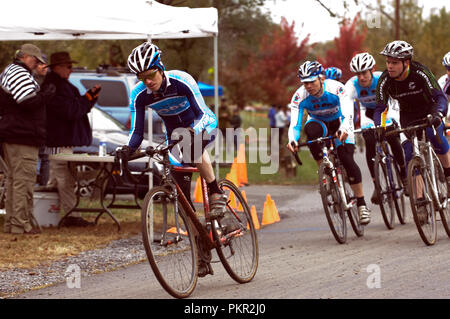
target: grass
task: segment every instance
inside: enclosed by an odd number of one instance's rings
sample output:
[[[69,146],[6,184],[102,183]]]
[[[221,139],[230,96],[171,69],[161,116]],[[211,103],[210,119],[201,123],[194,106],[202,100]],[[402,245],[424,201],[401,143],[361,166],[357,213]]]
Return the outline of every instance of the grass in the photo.
[[[280,145],[280,159],[277,171],[273,174],[262,174],[262,167],[268,169],[269,163],[264,164],[259,161],[259,157],[257,163],[247,163],[247,171],[249,184],[269,184],[288,185],[311,184],[317,183],[317,172],[318,168],[308,149],[304,149],[300,151],[300,157],[303,163],[303,166],[298,166],[285,146],[288,142],[287,138],[287,134],[285,134],[282,145]],[[245,130],[252,127],[257,130],[261,128],[269,128],[269,123],[266,110],[257,110],[253,112],[247,111],[241,111],[242,127]],[[296,166],[296,172],[295,176],[290,175],[288,176],[285,170],[286,162],[284,158],[288,161],[293,161]],[[221,167],[219,171],[220,177],[223,179],[230,170],[230,167]],[[248,141],[246,141],[246,158],[249,162]],[[265,139],[271,139],[268,135]],[[222,158],[227,157],[223,154]],[[258,143],[262,142],[258,139]]]
[[[86,227],[62,227],[59,229],[55,227],[42,228],[43,232],[38,235],[19,235],[0,233],[0,270],[20,268],[29,269],[43,263],[47,263],[55,260],[76,255],[84,251],[105,247],[111,241],[129,237],[139,234],[141,230],[140,215],[140,210],[125,210],[113,209],[114,216],[119,220],[121,227],[121,231],[117,232],[117,226],[109,216],[105,214],[99,220],[98,225]],[[96,214],[86,213],[81,216],[90,221],[94,221]],[[83,206],[86,207],[92,206],[98,207],[96,202],[92,202]],[[3,227],[4,219],[4,215],[0,215],[0,226]]]

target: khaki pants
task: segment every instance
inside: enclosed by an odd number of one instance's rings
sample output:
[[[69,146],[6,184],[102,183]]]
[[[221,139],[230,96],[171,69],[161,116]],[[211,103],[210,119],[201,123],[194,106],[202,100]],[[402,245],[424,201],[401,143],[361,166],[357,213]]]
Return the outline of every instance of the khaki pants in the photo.
[[[38,155],[39,147],[26,145],[3,143],[4,158],[8,169],[8,175],[6,185],[7,188],[5,202],[6,216],[4,226],[4,232],[11,233],[20,234],[25,232],[29,232],[32,228],[33,200],[33,190],[36,179]]]
[[[72,174],[69,169],[67,161],[50,160],[50,167],[49,180],[48,185],[53,187],[57,187],[61,207],[64,211],[66,213],[75,206],[76,202],[75,188],[75,180]],[[68,147],[61,148],[58,149],[60,154],[73,154],[72,148]],[[76,217],[80,217],[80,212],[75,212],[70,215]]]

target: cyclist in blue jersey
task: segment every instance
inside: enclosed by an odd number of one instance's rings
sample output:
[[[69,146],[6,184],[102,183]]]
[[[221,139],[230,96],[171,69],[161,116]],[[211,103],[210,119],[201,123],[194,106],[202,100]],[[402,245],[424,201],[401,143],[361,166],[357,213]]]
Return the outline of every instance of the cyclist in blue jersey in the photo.
[[[329,67],[324,70],[325,77],[326,79],[330,79],[338,81],[340,81],[340,80],[342,76],[342,70],[336,67]]]
[[[372,55],[366,52],[357,54],[353,57],[350,63],[350,70],[357,75],[349,79],[345,85],[345,89],[348,97],[353,101],[357,100],[360,108],[360,125],[362,129],[374,127],[373,116],[376,105],[376,89],[379,78],[383,72],[374,71],[376,62]],[[375,184],[374,164],[374,160],[376,152],[376,135],[371,131],[363,133],[366,149],[366,160],[372,179]],[[406,171],[403,150],[398,136],[391,136],[387,138],[400,170],[401,178],[405,183],[406,177]],[[391,125],[393,121],[398,122],[398,111],[391,108],[391,112],[387,123]],[[378,197],[375,188],[371,197],[372,203],[379,205]]]
[[[353,105],[346,96],[344,85],[337,81],[324,78],[322,65],[315,61],[305,61],[298,70],[298,76],[303,84],[294,94],[290,103],[291,113],[291,120],[288,133],[289,138],[288,149],[292,152],[297,152],[302,126],[303,113],[306,109],[308,118],[305,124],[304,131],[309,141],[317,138],[336,134],[339,141],[337,152],[347,172],[349,183],[357,199],[357,203],[361,224],[367,225],[370,221],[370,211],[367,207],[364,198],[361,172],[353,157],[354,150],[353,115]],[[309,148],[314,159],[320,165],[323,156],[320,145],[312,144]]]
[[[199,170],[202,177],[206,180],[210,197],[211,218],[221,218],[225,212],[226,196],[220,189],[216,180],[209,156],[205,148],[212,142],[217,124],[216,116],[206,105],[196,82],[188,73],[180,71],[166,71],[161,59],[161,52],[157,46],[148,42],[144,42],[133,50],[128,58],[128,65],[131,71],[136,74],[140,81],[132,92],[130,98],[131,124],[129,141],[125,149],[130,152],[135,152],[140,146],[144,136],[144,130],[145,112],[148,107],[155,110],[162,119],[165,125],[168,142],[172,142],[172,133],[179,128],[184,128],[188,129],[192,137],[190,141],[191,153],[191,158],[187,160],[183,157],[184,163],[194,163]],[[201,141],[201,153],[195,152],[194,141]]]
[[[388,107],[388,99],[391,98],[398,100],[400,112],[400,123],[402,127],[407,127],[424,121],[427,115],[432,115],[433,119],[433,124],[440,138],[436,137],[431,128],[426,128],[426,134],[432,144],[435,151],[442,164],[447,180],[449,196],[450,194],[450,158],[449,145],[444,136],[444,126],[442,120],[443,115],[447,114],[448,102],[446,97],[433,74],[428,68],[416,61],[412,61],[413,53],[413,47],[405,41],[398,40],[388,43],[380,54],[385,56],[387,68],[380,77],[377,87],[377,103],[374,115],[374,121],[377,125],[381,123],[381,115]],[[412,145],[409,139],[405,145],[405,156],[407,164],[412,157]],[[422,216],[426,216],[426,212],[422,209],[420,213]]]

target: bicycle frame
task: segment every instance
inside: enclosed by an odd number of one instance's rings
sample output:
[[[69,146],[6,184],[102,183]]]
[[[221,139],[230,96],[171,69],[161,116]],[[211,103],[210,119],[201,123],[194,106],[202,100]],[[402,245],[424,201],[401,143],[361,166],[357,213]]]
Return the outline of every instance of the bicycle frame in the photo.
[[[344,182],[338,156],[335,153],[334,142],[332,140],[330,150],[324,142],[322,149],[323,155],[323,161],[331,171],[331,176],[333,181],[338,187],[341,199],[341,204],[344,211],[346,211],[353,207],[353,202],[347,203],[347,200],[344,187]],[[329,150],[334,155],[334,161],[338,165],[335,165],[328,155]]]
[[[168,152],[164,157],[162,161],[159,162],[163,165],[162,174],[162,186],[169,188],[178,199],[175,203],[175,213],[177,214],[178,210],[178,202],[179,202],[193,224],[203,243],[206,243],[206,248],[210,250],[217,247],[213,239],[211,228],[210,226],[208,231],[200,221],[191,205],[178,184],[172,175],[171,171],[184,172],[192,172],[190,173],[198,172],[198,169],[193,167],[173,167],[169,160]],[[201,178],[203,201],[206,225],[210,224],[209,217],[209,201],[206,183],[203,178]],[[180,229],[178,220],[179,216],[176,214],[175,219],[177,227],[177,236],[180,236]],[[164,222],[163,227],[167,229],[166,212],[164,215]],[[166,237],[166,232],[163,232],[163,237]]]
[[[319,138],[314,140],[299,144],[299,147],[308,145],[314,143],[322,143],[322,151],[323,157],[322,159],[326,166],[330,169],[333,182],[337,185],[341,199],[341,204],[344,211],[350,210],[353,206],[352,202],[348,203],[345,192],[343,175],[342,174],[339,158],[336,152],[334,139],[337,137],[331,136]],[[303,165],[296,152],[294,155],[299,165]],[[331,145],[332,146],[328,147],[325,142],[331,140]],[[333,154],[334,160],[331,160],[329,154]]]

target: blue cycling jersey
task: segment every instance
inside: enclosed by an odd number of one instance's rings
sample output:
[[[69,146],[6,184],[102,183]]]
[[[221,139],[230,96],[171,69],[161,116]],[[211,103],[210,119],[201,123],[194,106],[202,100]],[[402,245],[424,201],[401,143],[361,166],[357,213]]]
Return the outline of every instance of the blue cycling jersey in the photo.
[[[320,97],[309,95],[304,86],[300,87],[293,96],[290,104],[291,112],[291,122],[288,133],[290,142],[299,140],[302,126],[303,116],[304,110],[306,110],[310,118],[325,122],[330,122],[339,119],[345,124],[344,127],[345,131],[353,130],[353,105],[348,98],[344,97],[345,93],[344,86],[338,81],[328,79],[323,82],[324,92]]]
[[[143,139],[144,131],[145,112],[147,107],[155,110],[162,119],[166,128],[166,135],[170,139],[173,130],[181,127],[192,128],[196,135],[201,133],[205,130],[210,134],[217,125],[217,119],[215,115],[206,105],[196,82],[188,73],[180,71],[165,71],[162,87],[158,92],[153,92],[145,86],[143,82],[138,83],[132,92],[130,98],[131,125],[128,145],[134,151],[139,147]]]
[[[352,78],[348,80],[345,86],[349,98],[358,100],[363,107],[370,109],[375,109],[376,105],[376,90],[377,84],[382,72],[378,71],[373,73],[372,82],[369,87],[362,87],[359,82],[357,76],[353,76]]]

